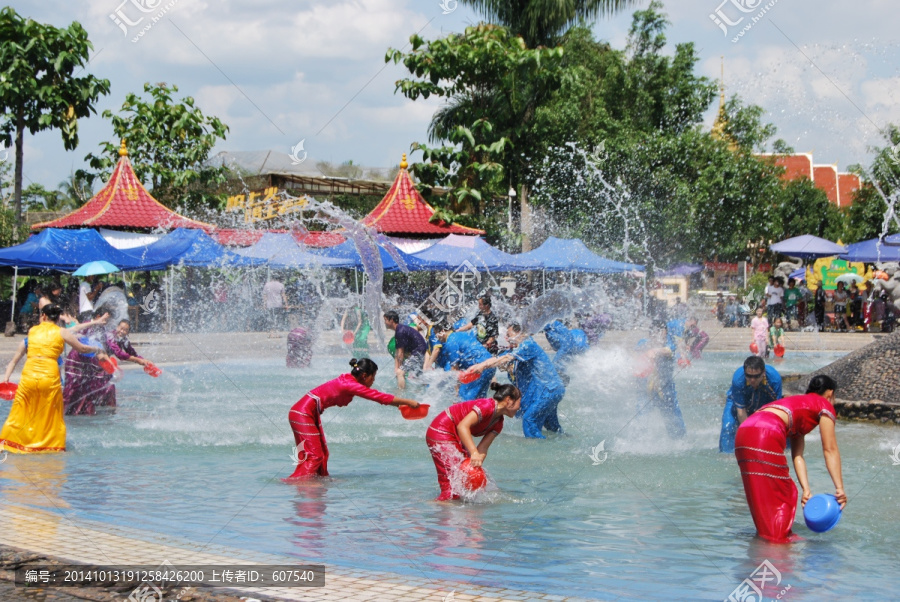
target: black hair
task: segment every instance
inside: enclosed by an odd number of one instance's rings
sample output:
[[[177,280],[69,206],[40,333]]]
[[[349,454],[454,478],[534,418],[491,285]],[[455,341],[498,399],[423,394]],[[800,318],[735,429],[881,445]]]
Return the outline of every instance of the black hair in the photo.
[[[780,286],[783,286],[784,284],[784,278],[779,276],[775,278],[776,283]]]
[[[41,308],[41,313],[47,317],[48,321],[56,323],[58,321],[62,312],[61,308],[57,304],[50,303]]]
[[[749,356],[744,362],[743,366],[745,370],[749,369],[764,372],[766,367],[765,361],[761,357],[757,356]]]
[[[490,385],[491,390],[495,391],[493,398],[498,402],[508,397],[515,399],[521,399],[521,394],[519,390],[516,386],[509,384],[501,384],[493,381]]]
[[[370,359],[366,358],[356,359],[355,358],[350,360],[349,364],[352,368],[351,373],[352,376],[357,377],[364,375],[373,375],[377,373],[379,367]]]
[[[520,324],[516,323],[510,323],[507,328],[518,334],[522,332],[522,328]]]
[[[120,319],[117,325],[121,325],[123,323],[127,324],[129,327],[130,328],[131,327],[131,323],[129,319]]]
[[[492,304],[491,299],[489,296],[484,296],[479,299],[482,304],[486,307],[491,307]]]
[[[828,375],[820,374],[813,377],[808,384],[806,392],[807,394],[812,393],[823,395],[827,390],[836,391],[837,389],[837,382]]]
[[[384,313],[384,317],[390,322],[399,323],[399,314],[395,311],[391,310]]]

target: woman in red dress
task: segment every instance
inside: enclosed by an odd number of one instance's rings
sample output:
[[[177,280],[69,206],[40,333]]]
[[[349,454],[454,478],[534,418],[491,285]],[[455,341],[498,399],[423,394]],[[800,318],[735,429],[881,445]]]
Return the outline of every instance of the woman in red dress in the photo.
[[[315,476],[328,476],[327,465],[329,454],[321,422],[321,413],[333,406],[343,407],[348,405],[356,395],[384,405],[418,407],[419,403],[414,400],[401,398],[369,388],[374,382],[378,367],[371,359],[354,359],[350,361],[351,373],[342,375],[313,389],[294,404],[289,413],[289,420],[295,439],[298,459],[295,471],[284,481],[291,481],[309,478]]]
[[[826,466],[835,487],[835,495],[842,510],[847,501],[843,486],[840,455],[835,434],[836,415],[833,405],[836,382],[826,375],[817,375],[809,383],[806,394],[784,398],[765,405],[741,424],[736,433],[735,451],[752,517],[759,535],[766,540],[781,543],[793,541],[797,538],[791,531],[796,512],[798,491],[790,476],[785,453],[789,437],[795,472],[803,491],[802,501],[803,506],[812,495],[808,480],[806,464],[803,456],[806,434],[819,427]]]
[[[450,477],[451,472],[458,469],[461,462],[468,456],[472,467],[481,467],[492,442],[502,430],[504,416],[513,417],[519,409],[522,395],[514,385],[501,385],[495,382],[489,386],[496,392],[493,399],[488,398],[465,401],[452,405],[435,418],[426,433],[426,442],[432,455],[441,492],[436,501],[459,499],[459,495],[453,492]],[[474,437],[483,437],[476,447]]]

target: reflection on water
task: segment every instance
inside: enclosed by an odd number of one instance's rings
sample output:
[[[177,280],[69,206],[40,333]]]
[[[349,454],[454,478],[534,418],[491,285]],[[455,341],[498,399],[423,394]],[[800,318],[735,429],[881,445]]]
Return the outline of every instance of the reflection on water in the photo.
[[[331,451],[331,479],[287,486],[278,479],[290,473],[291,438],[286,411],[305,391],[343,371],[343,359],[318,358],[308,370],[296,371],[258,361],[168,367],[158,380],[130,370],[120,384],[120,406],[114,414],[68,420],[68,454],[35,457],[11,456],[0,467],[0,488],[6,501],[215,544],[288,555],[305,560],[400,573],[425,579],[444,579],[588,597],[723,599],[766,560],[777,568],[793,599],[893,597],[897,531],[895,509],[900,489],[899,470],[891,465],[890,451],[900,440],[897,428],[842,422],[838,431],[850,504],[836,530],[820,535],[810,533],[800,519],[794,530],[807,540],[791,547],[768,544],[755,538],[734,458],[716,452],[724,391],[743,354],[711,353],[675,378],[688,433],[684,440],[671,441],[657,413],[634,418],[640,400],[624,352],[596,351],[580,360],[560,411],[566,434],[540,442],[523,438],[520,422],[510,419],[488,455],[486,467],[496,488],[465,504],[431,502],[438,491],[433,465],[423,439],[429,421],[403,421],[396,409],[361,400],[322,415]],[[806,453],[813,491],[831,491],[817,437],[809,437]],[[428,376],[430,385],[419,397],[438,412],[449,404],[452,390],[439,376]],[[788,373],[828,363],[835,356],[798,354],[778,367]],[[608,459],[595,465],[590,450],[604,440]],[[392,379],[384,369],[375,384],[389,390]],[[241,386],[239,390],[222,378],[220,369]]]

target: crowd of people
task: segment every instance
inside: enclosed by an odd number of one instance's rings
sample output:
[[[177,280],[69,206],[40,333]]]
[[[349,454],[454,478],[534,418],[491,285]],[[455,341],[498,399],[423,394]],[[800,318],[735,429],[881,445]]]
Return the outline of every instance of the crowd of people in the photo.
[[[842,281],[837,282],[834,290],[827,290],[821,285],[811,292],[803,279],[788,278],[786,285],[783,277],[771,275],[756,308],[762,309],[766,320],[771,327],[780,318],[785,331],[797,330],[822,331],[829,329],[842,332],[865,332],[876,324],[882,332],[892,332],[900,315],[900,311],[885,291],[876,295],[871,287],[864,291],[854,282],[849,285]],[[754,311],[742,296],[718,294],[716,304],[716,318],[724,327],[743,327],[752,326]]]
[[[564,432],[557,409],[565,397],[573,363],[603,336],[609,316],[580,316],[578,325],[552,319],[541,330],[552,352],[548,353],[518,321],[502,319],[494,313],[490,296],[480,297],[476,314],[451,324],[421,312],[402,317],[397,310],[386,310],[380,318],[393,336],[387,348],[393,356],[393,374],[400,394],[425,371],[434,370],[457,371],[456,402],[433,418],[424,441],[436,467],[440,501],[458,499],[464,492],[455,476],[463,459],[479,468],[503,427],[504,417],[520,417],[525,438],[538,439]],[[69,313],[53,302],[61,290],[30,288],[39,308],[39,323],[31,327],[6,371],[6,383],[23,357],[27,358],[8,419],[0,432],[0,447],[18,453],[65,451],[65,415],[94,414],[100,407],[115,407],[115,370],[108,370],[110,357],[144,366],[150,364],[129,343],[130,322],[125,318],[109,325],[109,311],[94,306],[104,287],[90,277],[78,284],[78,311]],[[719,449],[736,455],[753,521],[760,536],[773,541],[789,541],[798,494],[784,463],[776,461],[790,443],[797,478],[803,490],[802,504],[811,496],[803,453],[803,436],[819,426],[827,464],[840,504],[846,504],[834,427],[834,381],[825,376],[812,379],[806,395],[782,398],[781,375],[757,353],[736,370],[725,398]],[[288,412],[297,452],[297,465],[286,481],[294,482],[328,474],[329,453],[320,415],[329,408],[346,406],[357,396],[382,404],[417,409],[421,402],[372,388],[379,367],[368,356],[369,318],[360,306],[352,306],[340,320],[354,355],[350,372],[310,390]],[[671,439],[683,438],[687,430],[677,397],[674,374],[700,358],[709,339],[687,307],[675,306],[634,349],[635,377],[643,383],[637,415],[657,410]],[[797,286],[790,281],[784,294],[773,293],[765,307],[758,308],[751,325],[759,350],[783,345],[784,329],[797,319],[802,295],[786,294]],[[264,287],[261,302],[269,310],[287,307],[285,288],[273,277]],[[500,371],[506,372],[510,384],[498,383]],[[272,312],[273,329],[278,327],[279,312]]]

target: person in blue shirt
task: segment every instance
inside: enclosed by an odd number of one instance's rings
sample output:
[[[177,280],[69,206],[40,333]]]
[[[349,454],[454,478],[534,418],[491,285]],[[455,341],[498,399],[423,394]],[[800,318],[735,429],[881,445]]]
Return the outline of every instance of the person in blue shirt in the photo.
[[[426,369],[432,364],[447,370],[455,369],[467,370],[476,364],[493,357],[472,331],[454,332],[450,328],[440,327],[437,336],[437,342],[431,356],[427,357],[425,365]],[[483,371],[478,379],[470,383],[460,384],[458,394],[461,400],[467,401],[486,397],[497,369],[492,368]]]
[[[686,318],[677,318],[670,320],[666,323],[666,346],[673,352],[675,359],[690,358],[690,347],[687,339],[690,338],[691,334],[697,326],[698,322],[696,317],[691,316]]]
[[[564,383],[568,385],[569,377],[567,370],[568,366],[575,357],[584,353],[589,349],[588,337],[584,331],[579,329],[569,329],[558,319],[544,326],[544,333],[551,347],[556,353],[553,359],[553,363]]]
[[[638,342],[637,351],[642,352],[641,363],[646,367],[638,377],[644,379],[646,383],[646,398],[642,400],[638,412],[639,416],[654,408],[659,410],[669,436],[675,439],[683,438],[686,433],[686,426],[677,399],[677,394],[674,380],[675,362],[675,354],[669,345],[663,343],[663,336],[661,331],[650,336],[652,340],[644,339]]]
[[[414,375],[419,374],[423,368],[427,345],[424,338],[415,328],[399,323],[399,316],[396,311],[387,311],[383,317],[386,328],[395,332],[395,349],[394,353],[395,365],[395,373],[399,389],[405,389],[405,377],[407,373]]]
[[[544,350],[517,324],[513,323],[507,327],[507,341],[511,348],[509,353],[488,359],[472,366],[470,370],[479,372],[513,363],[511,378],[522,393],[522,405],[517,415],[522,417],[524,435],[529,438],[543,439],[542,428],[558,433],[562,432],[557,413],[557,407],[565,393],[565,387],[556,370]]]
[[[765,364],[764,360],[757,356],[749,356],[743,365],[734,372],[731,386],[727,392],[725,408],[723,412],[719,446],[720,452],[733,453],[736,433],[738,426],[752,414],[759,410],[762,406],[782,398],[782,378],[774,367]]]

